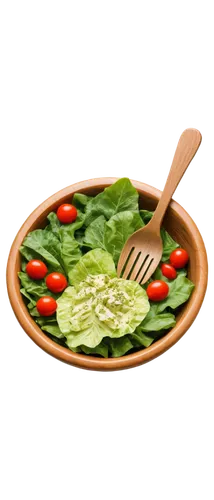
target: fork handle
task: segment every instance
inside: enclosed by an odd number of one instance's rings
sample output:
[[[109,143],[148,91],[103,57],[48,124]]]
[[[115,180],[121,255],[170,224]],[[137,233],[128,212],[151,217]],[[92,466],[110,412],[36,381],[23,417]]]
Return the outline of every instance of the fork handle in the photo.
[[[189,128],[184,131],[181,136],[178,143],[173,160],[172,164],[165,186],[158,204],[154,214],[151,220],[150,224],[154,227],[159,231],[162,221],[173,194],[185,172],[190,163],[197,151],[200,145],[202,138],[201,134],[198,130]]]

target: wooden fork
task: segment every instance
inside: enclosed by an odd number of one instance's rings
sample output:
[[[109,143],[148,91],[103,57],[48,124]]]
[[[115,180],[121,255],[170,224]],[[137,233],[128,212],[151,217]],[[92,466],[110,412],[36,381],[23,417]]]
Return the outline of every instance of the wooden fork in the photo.
[[[162,241],[160,233],[160,229],[162,221],[173,194],[187,168],[198,149],[202,139],[200,132],[195,129],[186,129],[182,134],[179,140],[170,171],[163,191],[157,207],[151,220],[147,225],[130,236],[122,250],[118,264],[117,273],[118,277],[134,280],[141,284],[147,282],[157,267],[162,257]]]

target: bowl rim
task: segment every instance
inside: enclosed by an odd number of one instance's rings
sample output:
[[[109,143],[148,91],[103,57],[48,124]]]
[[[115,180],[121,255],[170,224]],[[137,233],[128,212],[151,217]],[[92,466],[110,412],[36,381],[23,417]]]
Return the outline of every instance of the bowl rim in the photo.
[[[76,192],[90,188],[99,188],[103,189],[119,179],[115,177],[101,177],[78,182],[62,189],[48,198],[37,207],[29,216],[19,230],[12,244],[8,259],[6,276],[8,293],[11,305],[18,321],[30,338],[40,347],[49,354],[62,361],[74,366],[92,370],[107,371],[125,369],[141,365],[153,359],[162,354],[176,343],[185,333],[189,328],[195,319],[200,309],[206,292],[208,277],[208,266],[206,250],[202,237],[196,225],[188,213],[176,202],[172,199],[170,206],[185,222],[189,232],[193,235],[196,247],[201,249],[198,253],[200,273],[197,293],[193,294],[191,301],[191,307],[187,315],[182,316],[181,321],[177,324],[163,337],[150,346],[142,350],[116,358],[100,358],[83,354],[75,353],[53,341],[45,335],[30,315],[21,295],[19,282],[17,274],[17,268],[18,250],[26,234],[30,231],[32,226],[39,217],[47,215],[50,211],[50,206],[54,204],[57,206],[62,199],[72,195]],[[162,195],[161,191],[149,185],[139,181],[131,180],[132,183],[137,190],[141,192],[145,192],[156,200]]]

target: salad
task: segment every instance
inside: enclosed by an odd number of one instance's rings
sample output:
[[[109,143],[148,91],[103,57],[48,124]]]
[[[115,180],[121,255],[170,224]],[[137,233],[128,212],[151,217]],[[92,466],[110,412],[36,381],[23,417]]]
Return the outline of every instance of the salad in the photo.
[[[142,286],[136,282],[117,277],[116,269],[122,248],[131,234],[148,223],[154,212],[140,209],[138,203],[139,194],[128,178],[122,178],[93,198],[81,193],[75,193],[70,204],[59,205],[57,212],[48,213],[46,228],[33,230],[25,238],[20,249],[21,256],[20,290],[25,298],[29,312],[39,326],[51,339],[75,352],[105,357],[118,357],[147,347],[164,335],[176,324],[176,313],[179,307],[188,300],[194,287],[193,283],[187,278],[186,266],[189,258],[185,249],[181,249],[164,228],[160,228],[163,246],[162,260],[149,282]]]

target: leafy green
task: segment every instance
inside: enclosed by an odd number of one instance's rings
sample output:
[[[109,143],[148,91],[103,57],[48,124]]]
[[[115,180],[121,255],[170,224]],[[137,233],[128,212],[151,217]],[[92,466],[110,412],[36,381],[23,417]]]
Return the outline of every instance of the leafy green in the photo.
[[[84,243],[85,233],[85,228],[83,227],[81,228],[75,232],[75,238],[77,242],[78,242],[80,246],[82,251],[84,250],[84,245],[85,247]]]
[[[31,316],[36,317],[37,320],[37,317],[41,316],[40,315],[36,307],[36,306],[32,308],[29,306],[32,304],[28,304],[28,306],[30,310],[29,313],[30,311]]]
[[[158,267],[155,272],[153,276],[154,279],[159,279],[163,280],[168,284],[169,288],[169,293],[167,297],[162,301],[156,304],[155,303],[156,312],[159,313],[163,311],[167,308],[176,309],[188,300],[194,288],[194,284],[186,277],[186,269],[177,270],[177,276],[175,280],[169,280],[163,276],[159,267]]]
[[[71,269],[72,269],[82,256],[82,252],[81,251],[79,242],[76,240],[74,235],[76,230],[81,228],[84,222],[84,218],[81,214],[81,217],[78,217],[74,223],[66,225],[62,225],[60,229],[61,251],[61,255],[66,273],[67,275]]]
[[[30,301],[28,305],[29,309],[31,305],[32,309],[36,304],[36,302],[27,291],[25,288],[21,288],[20,291],[22,294],[24,296]],[[22,279],[22,283],[25,283],[25,280]],[[21,280],[21,277],[20,278]]]
[[[40,318],[40,315],[37,310],[36,305],[37,300],[43,296],[46,295],[54,297],[56,300],[60,294],[54,294],[48,289],[46,285],[45,280],[33,280],[24,272],[19,272],[18,274],[22,287],[20,291],[29,301],[27,306],[31,315],[36,318],[36,320],[40,325],[45,324],[48,320],[50,323],[50,318]],[[42,320],[42,323],[39,323],[37,320]]]
[[[64,266],[67,275],[80,259],[82,257],[82,253],[80,249],[79,243],[77,242],[75,238],[71,238],[69,234],[69,230],[68,232],[64,232],[62,236],[62,254]]]
[[[86,228],[84,239],[83,241],[85,245],[93,249],[101,248],[102,249],[106,250],[105,241],[105,227],[106,221],[105,217],[102,215],[92,221],[90,225]]]
[[[108,277],[110,276],[103,274],[101,275],[88,275],[86,279],[73,287],[68,287],[57,301],[57,319],[61,332],[67,337],[67,344],[70,348],[82,345],[87,346],[92,348],[97,346],[102,340],[105,337],[117,338],[134,331],[137,326],[141,323],[149,310],[149,301],[146,293],[137,282]]]
[[[133,348],[133,345],[128,335],[123,336],[125,337],[110,339],[105,339],[106,343],[108,340],[109,349],[112,357],[119,357],[124,355]]]
[[[19,272],[18,275],[21,282],[22,288],[26,291],[21,290],[21,293],[27,297],[28,298],[29,298],[29,294],[31,295],[37,300],[41,297],[45,295],[49,295],[53,296],[53,294],[48,290],[44,280],[32,280],[27,274],[23,272]]]
[[[163,246],[163,250],[162,259],[160,259],[164,262],[168,260],[172,251],[179,247],[178,243],[173,240],[173,239],[166,230],[162,227],[161,230],[161,235]],[[146,224],[150,221],[153,216],[154,212],[145,210],[140,210],[140,215],[142,219],[144,224]]]
[[[139,212],[144,224],[146,225],[151,219],[152,218],[154,213],[153,211],[143,210],[141,209]]]
[[[61,225],[59,220],[55,212],[50,212],[47,217],[47,218],[49,221],[49,226],[47,226],[58,238],[60,241],[60,229]]]
[[[75,193],[72,200],[72,203],[75,207],[83,212],[85,212],[86,208],[87,205],[92,198],[92,197],[86,195],[81,193]]]
[[[41,326],[42,330],[43,330],[49,333],[53,336],[59,338],[59,339],[64,338],[64,336],[62,332],[61,332],[59,327],[56,321],[55,320],[55,324],[50,324],[48,323]]]
[[[175,316],[171,313],[162,313],[158,314],[156,310],[156,304],[151,304],[149,312],[143,321],[130,336],[131,341],[134,346],[139,348],[141,346],[145,347],[149,347],[153,342],[153,341],[162,336],[167,332],[165,331],[171,328],[176,324]]]
[[[136,328],[135,332],[132,333],[132,335],[130,335],[130,339],[134,347],[149,347],[152,343],[154,340],[155,339],[151,336],[146,335],[142,330],[140,326]]]
[[[83,353],[92,355],[97,354],[105,358],[109,357],[108,356],[108,345],[104,344],[103,340],[101,343],[94,348],[92,348],[82,345],[81,347],[81,351],[82,349]]]
[[[149,332],[160,331],[160,330],[172,328],[176,323],[174,314],[173,314],[169,312],[163,313],[159,313],[158,310],[158,305],[153,303],[152,303],[150,307],[150,310],[140,326],[141,331],[146,333]]]
[[[124,211],[112,216],[107,223],[105,217],[102,215],[95,219],[86,229],[85,234],[84,244],[89,247],[94,248],[102,248],[112,254],[115,263],[117,264],[119,259],[120,254],[124,245],[131,234],[143,226],[142,220],[138,212]]]
[[[168,260],[169,260],[170,255],[175,249],[179,247],[178,243],[176,242],[175,241],[164,228],[161,228],[161,235],[163,244],[163,248],[162,261],[164,262]]]
[[[74,346],[71,350],[76,353],[82,353],[82,351],[81,347],[78,347],[74,348]],[[67,347],[66,342],[65,343],[65,347]]]
[[[26,272],[26,268],[28,261],[23,257],[21,257],[21,271]]]
[[[28,248],[22,245],[23,246],[20,246],[19,250],[22,256],[25,260],[25,261],[29,261],[33,259],[38,259],[43,260],[45,259],[41,259],[41,255],[40,255],[36,252],[31,249]]]
[[[131,234],[139,229],[143,226],[142,220],[138,212],[124,211],[112,216],[110,220],[106,223],[105,228],[104,241],[106,250],[111,253],[116,264],[117,264],[123,247]]]
[[[59,240],[57,236],[53,232],[49,230],[48,226],[44,229],[38,229],[31,232],[27,235],[23,242],[23,246],[27,248],[36,252],[40,257],[46,261],[50,268],[58,272],[64,272],[61,255],[61,248]]]
[[[167,298],[157,304],[157,313],[164,311],[165,309],[169,307],[174,310],[184,303],[188,300],[194,288],[194,284],[187,278],[182,274],[178,274],[176,279],[168,283],[170,289]]]
[[[125,178],[120,179],[110,186],[104,189],[104,191],[100,193],[89,201],[86,206],[86,214],[85,225],[87,226],[96,218],[101,215],[104,215],[107,220],[117,213],[120,212],[129,210],[134,211],[138,211],[138,198],[139,196],[137,190],[134,188],[129,179]]]
[[[38,229],[28,234],[20,248],[20,251],[27,261],[35,258],[44,260],[48,266],[49,271],[53,270],[64,273],[68,273],[80,258],[82,255],[79,245],[75,238],[75,231],[81,228],[84,223],[84,214],[79,213],[75,222],[71,224],[61,225],[55,213],[51,212],[48,216],[49,224],[45,229]]]
[[[75,286],[80,282],[85,280],[88,275],[106,274],[112,277],[116,276],[116,271],[114,263],[111,255],[103,250],[98,248],[90,251],[85,254],[68,274],[69,278],[69,282]]]
[[[48,324],[46,323],[51,324],[56,324],[56,316],[55,314],[52,316],[47,317],[39,316],[36,320],[37,324],[39,324],[42,328],[42,326]]]
[[[64,338],[59,338],[50,334],[51,333],[45,332],[48,337],[53,341],[59,345],[60,345],[66,348],[67,347],[65,342],[65,338],[63,337]],[[80,350],[77,351],[77,350],[77,349],[73,351],[75,352],[80,352]]]
[[[161,280],[167,282],[167,284],[169,284],[173,282],[167,278],[162,274],[160,266],[158,266],[153,275],[153,280]],[[187,276],[187,270],[184,268],[180,269],[177,269],[177,275]]]
[[[36,323],[40,326],[42,330],[48,333],[53,337],[55,338],[62,339],[64,338],[64,336],[60,330],[56,319],[56,315],[54,314],[55,315],[49,317],[45,317],[41,316],[38,313],[38,316],[40,316],[35,319]]]

